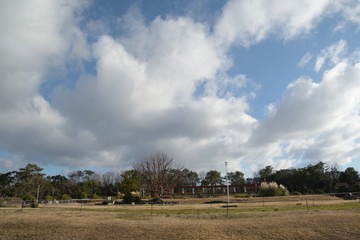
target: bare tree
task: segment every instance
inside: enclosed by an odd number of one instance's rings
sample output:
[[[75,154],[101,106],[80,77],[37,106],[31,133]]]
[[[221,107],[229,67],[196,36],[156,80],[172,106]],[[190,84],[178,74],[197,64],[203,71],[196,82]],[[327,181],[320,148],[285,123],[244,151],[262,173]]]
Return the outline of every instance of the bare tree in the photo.
[[[106,172],[102,174],[101,175],[101,185],[103,186],[107,186],[113,184],[114,186],[115,182],[115,174],[116,173],[108,171],[110,172]]]
[[[164,153],[159,152],[154,155],[150,155],[139,161],[134,164],[134,169],[138,171],[145,183],[144,190],[149,193],[152,197],[157,198],[161,198],[165,194],[171,193],[173,188],[176,183],[178,177],[178,173],[181,168],[174,166],[173,158]]]

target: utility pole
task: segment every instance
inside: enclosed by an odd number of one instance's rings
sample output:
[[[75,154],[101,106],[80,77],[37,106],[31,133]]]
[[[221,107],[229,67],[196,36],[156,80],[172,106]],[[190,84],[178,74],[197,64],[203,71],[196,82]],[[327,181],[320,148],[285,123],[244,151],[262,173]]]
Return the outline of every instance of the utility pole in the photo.
[[[225,162],[226,172],[226,179],[227,193],[227,203],[229,203],[229,188],[228,177],[227,164],[229,163]]]
[[[38,185],[37,194],[37,203],[38,205],[39,193],[39,189],[40,185]]]

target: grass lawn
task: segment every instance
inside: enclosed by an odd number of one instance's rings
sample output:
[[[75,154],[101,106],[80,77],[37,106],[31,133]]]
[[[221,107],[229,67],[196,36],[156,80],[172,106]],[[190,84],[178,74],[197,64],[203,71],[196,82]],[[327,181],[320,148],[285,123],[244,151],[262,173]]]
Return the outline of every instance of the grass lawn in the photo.
[[[0,239],[360,239],[360,201],[345,201],[337,198],[325,199],[308,197],[309,212],[306,206],[306,197],[296,199],[288,197],[278,199],[274,198],[241,200],[237,199],[231,199],[231,205],[237,206],[230,209],[227,216],[224,203],[216,204],[203,204],[197,199],[184,199],[177,205],[134,205],[103,206],[70,204],[53,207],[46,205],[36,209],[4,208],[0,209]],[[201,201],[209,201],[208,198]]]

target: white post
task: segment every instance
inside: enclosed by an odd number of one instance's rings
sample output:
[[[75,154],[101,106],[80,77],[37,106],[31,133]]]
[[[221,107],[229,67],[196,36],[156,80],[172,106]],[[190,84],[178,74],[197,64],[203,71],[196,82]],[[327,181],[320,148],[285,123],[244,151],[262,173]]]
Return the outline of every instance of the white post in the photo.
[[[225,162],[226,172],[226,179],[227,193],[227,203],[229,203],[229,191],[228,178],[227,163],[228,162]]]

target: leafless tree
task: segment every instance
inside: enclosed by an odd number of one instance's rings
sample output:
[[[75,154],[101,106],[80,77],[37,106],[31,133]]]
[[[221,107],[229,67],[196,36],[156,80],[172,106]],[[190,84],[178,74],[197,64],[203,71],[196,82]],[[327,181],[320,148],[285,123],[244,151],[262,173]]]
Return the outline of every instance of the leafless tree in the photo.
[[[177,180],[179,170],[181,170],[181,167],[175,166],[173,158],[164,153],[159,152],[153,155],[152,154],[139,161],[134,164],[134,169],[138,171],[145,183],[144,190],[149,193],[152,197],[157,198],[162,198],[163,194],[167,194],[171,193],[174,186]]]
[[[107,186],[113,184],[115,184],[115,174],[116,173],[108,171],[110,172],[106,172],[102,174],[101,175],[101,182],[102,186]]]

